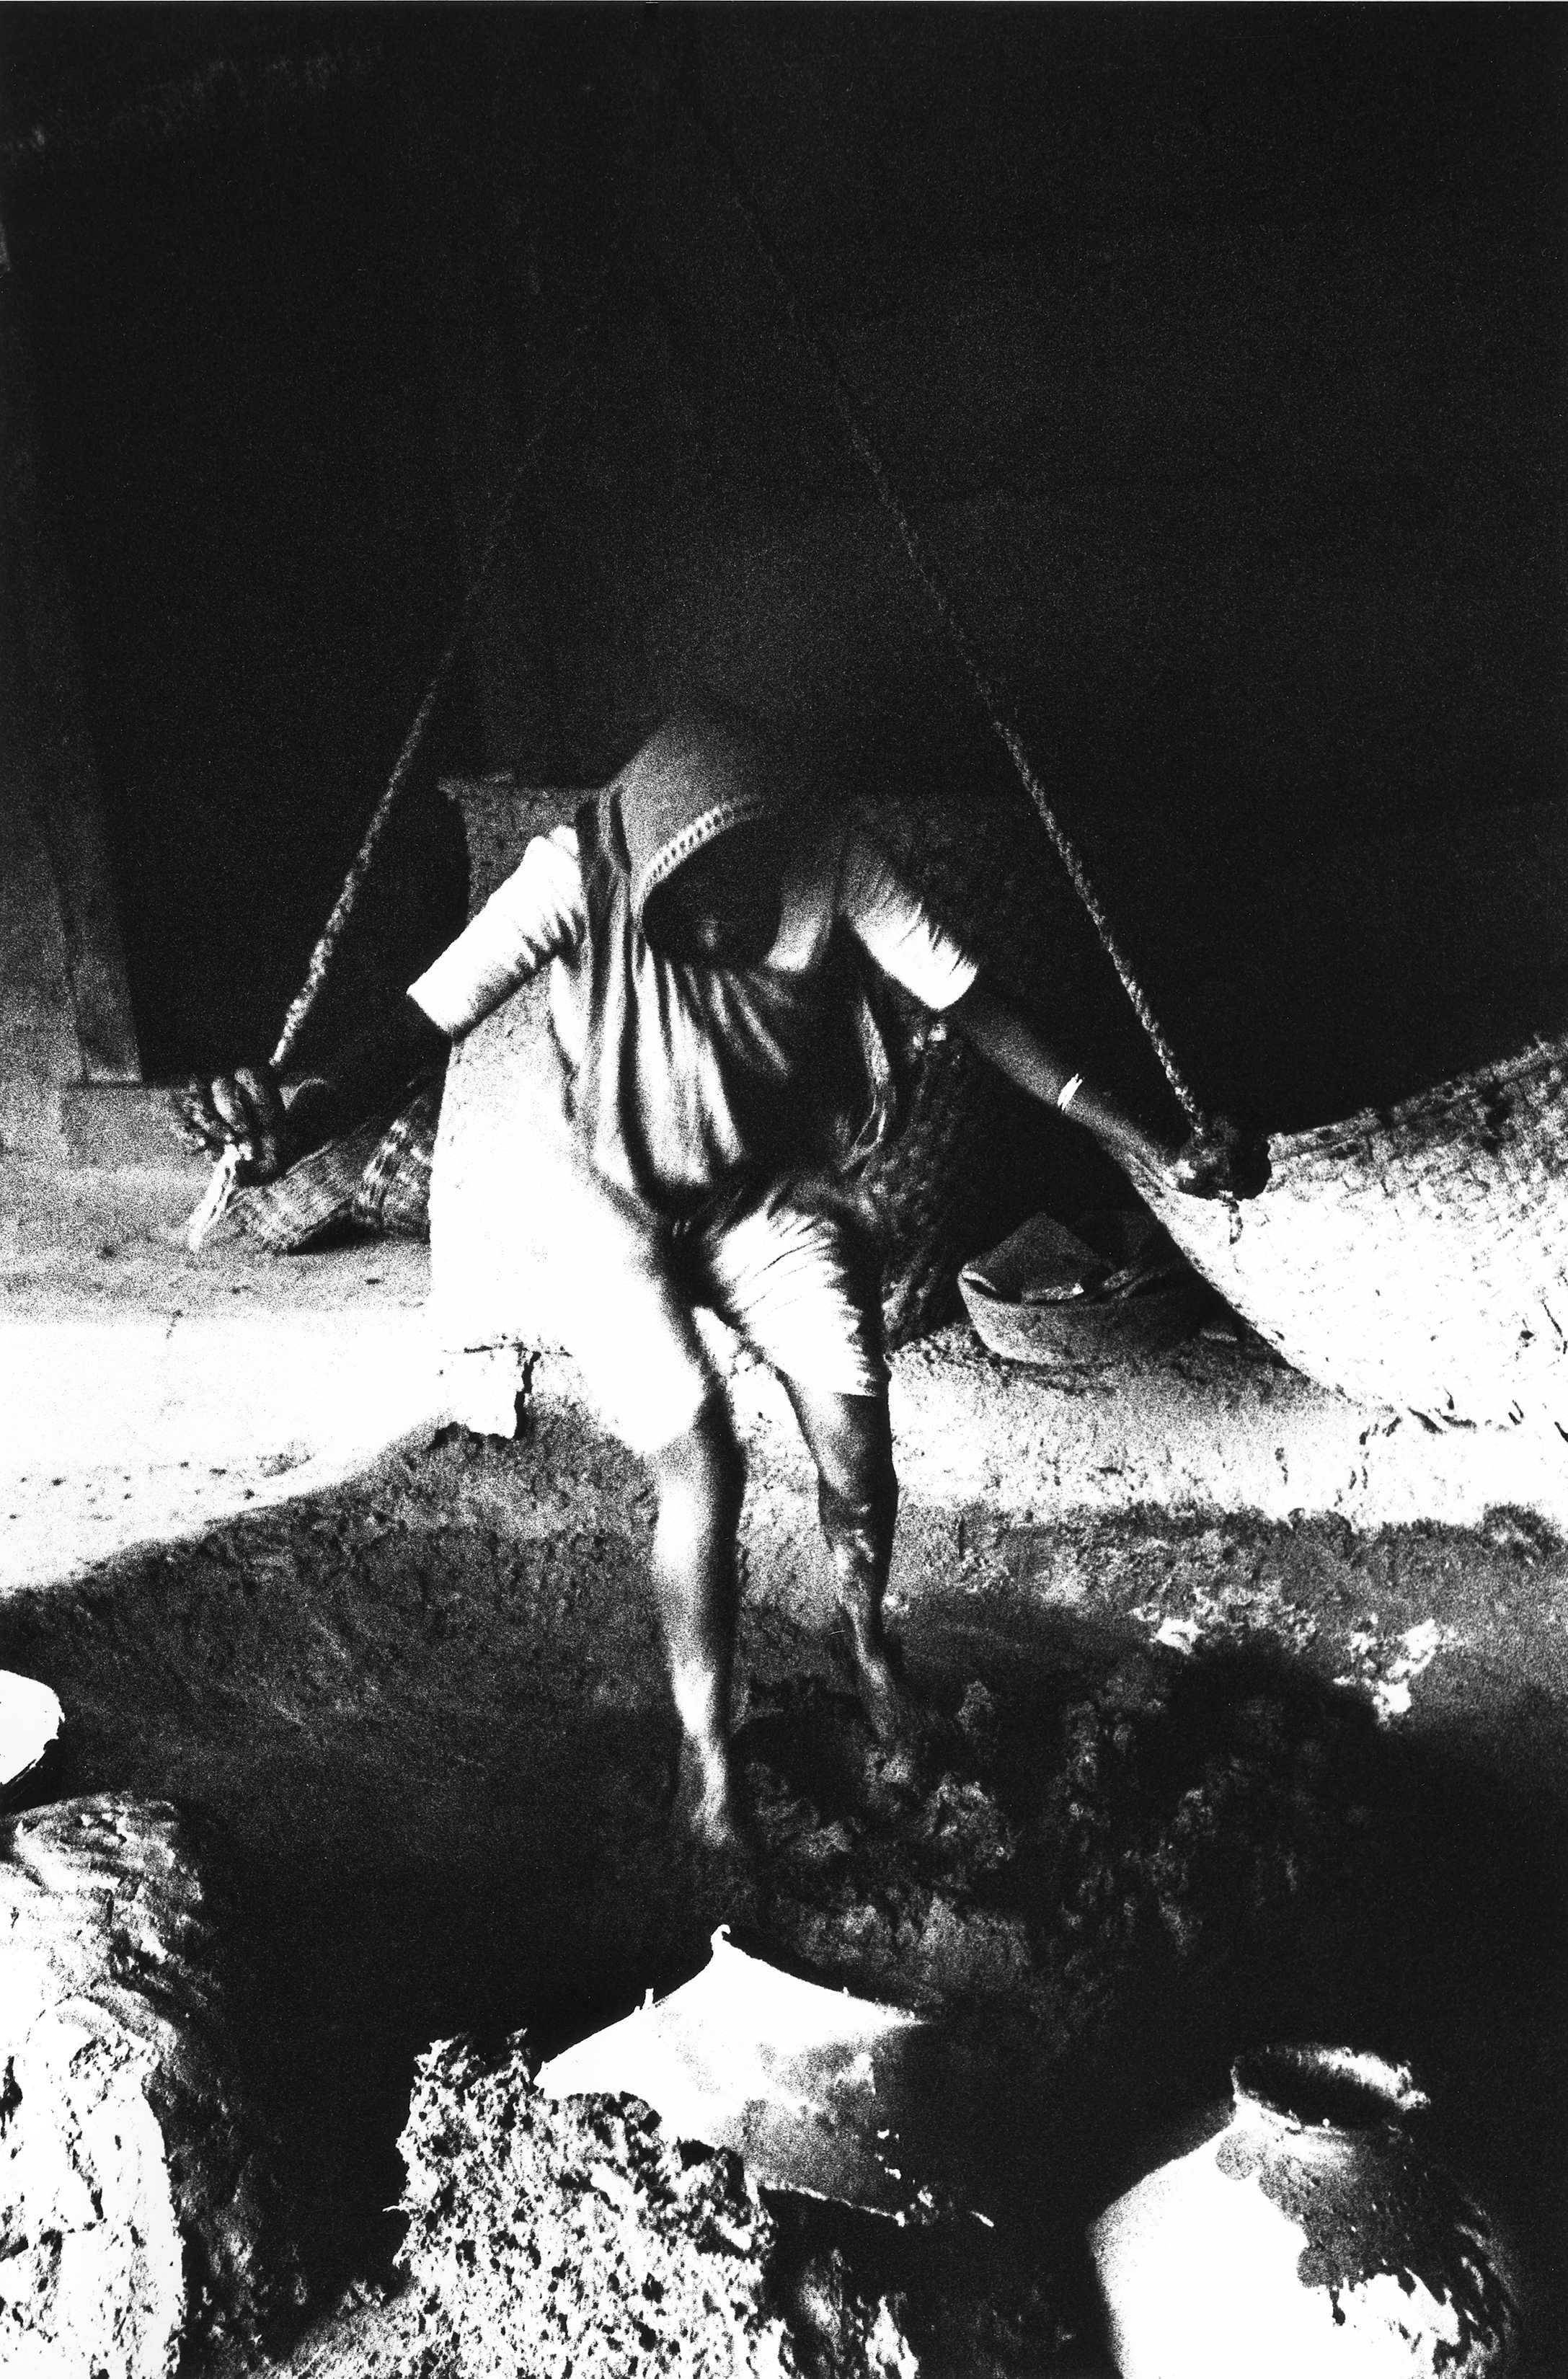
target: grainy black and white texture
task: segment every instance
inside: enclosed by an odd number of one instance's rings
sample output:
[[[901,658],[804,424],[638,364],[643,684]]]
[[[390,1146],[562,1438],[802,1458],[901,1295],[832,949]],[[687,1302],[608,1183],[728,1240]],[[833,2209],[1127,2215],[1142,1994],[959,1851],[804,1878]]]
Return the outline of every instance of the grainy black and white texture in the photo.
[[[597,782],[694,680],[776,706],[1072,1064],[1174,1124],[1157,1069],[852,455],[775,319],[720,179],[682,126],[689,78],[730,146],[1205,1103],[1306,1133],[1496,1063],[1568,1021],[1568,806],[1562,803],[1568,22],[1559,11],[1401,9],[8,10],[0,25],[6,602],[0,611],[0,1157],[60,1162],[62,1090],[138,1052],[148,1080],[265,1056],[428,682],[586,293],[613,255],[595,352],[559,408],[301,1057],[397,992],[459,922],[470,891],[443,778]],[[909,1349],[899,1394],[907,1440],[924,1432],[896,1600],[947,1748],[901,1799],[823,1670],[808,1484],[752,1431],[742,1751],[762,1842],[755,1917],[778,1955],[939,2011],[1009,2087],[1027,2044],[1050,2106],[1026,2180],[1042,2250],[899,2256],[852,2225],[754,2205],[728,2168],[692,2166],[794,2276],[747,2333],[819,2341],[897,2302],[911,2349],[965,2369],[1067,2368],[1091,2349],[1067,2243],[1149,2126],[1212,2092],[1243,2041],[1321,2034],[1411,2054],[1539,2250],[1561,2335],[1565,1564],[1562,1538],[1525,1503],[1453,1519],[1422,1472],[1392,1518],[1323,1469],[1321,1410],[1247,1343],[1065,1366],[1007,1397],[972,1345]],[[476,2206],[499,2053],[613,2014],[699,1956],[712,1914],[664,1833],[670,1745],[652,1612],[641,1588],[648,1510],[642,1480],[553,1384],[507,1449],[453,1436],[388,1459],[361,1484],[221,1523],[176,1544],[146,1543],[84,1500],[58,1566],[0,1610],[0,1653],[48,1678],[68,1708],[60,1789],[218,1822],[235,1874],[230,2008],[239,2099],[280,2131],[285,2241],[299,2247],[313,2314],[363,2291],[333,2335],[291,2350],[315,2374],[452,2379],[447,2314],[472,2278],[430,2198],[423,2279],[380,2303],[400,2247],[398,2140],[438,2084],[470,2101]],[[952,1201],[934,1172],[904,1185],[935,1288],[963,1239],[999,1230],[1023,1202],[1088,1206],[1107,1185],[991,1086],[934,1069],[928,1121],[973,1160]],[[157,2235],[206,2237],[203,2285],[244,2330],[250,2283],[217,2208],[242,2155],[221,2121]],[[148,1276],[112,1214],[79,1265],[105,1310]],[[174,1881],[131,1894],[205,1974]],[[616,2156],[656,2174],[668,2150],[621,2109]],[[185,2101],[141,2095],[154,2163]],[[78,1442],[96,1428],[90,1365],[72,1383]],[[578,2143],[535,2131],[540,2185]],[[85,1956],[103,1910],[94,1884],[72,1937]],[[900,1331],[941,1310],[912,1275]],[[1213,1454],[1216,1411],[1233,1413],[1235,1475]]]

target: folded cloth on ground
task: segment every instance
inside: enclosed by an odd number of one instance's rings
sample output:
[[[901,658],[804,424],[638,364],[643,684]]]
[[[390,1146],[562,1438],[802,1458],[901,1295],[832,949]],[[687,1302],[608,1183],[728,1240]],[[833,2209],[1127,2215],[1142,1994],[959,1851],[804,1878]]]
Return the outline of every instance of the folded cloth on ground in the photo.
[[[278,1254],[296,1252],[350,1228],[372,1234],[428,1238],[429,1179],[442,1092],[441,1079],[427,1079],[413,1087],[396,1109],[383,1108],[347,1133],[308,1153],[273,1181],[247,1186],[236,1192],[227,1211],[226,1225]]]
[[[363,1227],[387,1235],[428,1238],[430,1178],[444,1083],[444,1073],[421,1083],[384,1133],[363,1171],[354,1200],[353,1219]]]

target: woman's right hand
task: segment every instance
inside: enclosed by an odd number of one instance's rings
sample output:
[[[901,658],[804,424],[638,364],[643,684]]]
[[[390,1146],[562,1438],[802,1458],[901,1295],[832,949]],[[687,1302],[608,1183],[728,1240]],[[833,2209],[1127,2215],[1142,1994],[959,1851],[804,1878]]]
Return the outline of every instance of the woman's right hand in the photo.
[[[287,1117],[275,1076],[269,1066],[243,1067],[204,1081],[197,1077],[172,1094],[172,1118],[176,1134],[190,1147],[217,1158],[233,1148],[247,1180],[263,1181],[275,1177],[287,1164]]]
[[[1260,1133],[1246,1131],[1228,1117],[1219,1116],[1196,1126],[1169,1165],[1169,1184],[1188,1196],[1208,1199],[1247,1199],[1258,1195],[1272,1177],[1266,1140]]]

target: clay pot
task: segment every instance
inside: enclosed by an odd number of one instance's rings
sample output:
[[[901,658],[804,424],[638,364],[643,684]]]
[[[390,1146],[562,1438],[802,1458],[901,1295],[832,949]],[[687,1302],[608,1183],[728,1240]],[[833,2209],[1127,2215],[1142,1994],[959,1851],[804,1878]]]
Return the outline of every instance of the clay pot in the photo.
[[[18,1806],[42,1780],[42,1763],[57,1745],[62,1721],[61,1705],[52,1690],[37,1680],[7,1671],[0,1671],[0,1812]]]
[[[1400,2379],[1499,2379],[1514,2360],[1519,2325],[1499,2244],[1478,2208],[1411,2142],[1402,2119],[1428,2105],[1405,2069],[1346,2049],[1308,2046],[1267,2047],[1239,2059],[1233,2069],[1234,2105],[1217,2111],[1210,2137],[1136,2185],[1095,2223],[1089,2236],[1107,2311],[1111,2344],[1123,2379],[1377,2379],[1398,2373]]]

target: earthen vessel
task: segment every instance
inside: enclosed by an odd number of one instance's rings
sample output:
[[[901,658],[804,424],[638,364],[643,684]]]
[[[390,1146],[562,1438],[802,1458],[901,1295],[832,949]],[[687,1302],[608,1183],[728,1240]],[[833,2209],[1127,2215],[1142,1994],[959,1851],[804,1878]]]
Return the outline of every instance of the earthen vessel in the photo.
[[[1094,2224],[1090,2238],[1108,2314],[1111,2344],[1126,2379],[1356,2379],[1499,2378],[1514,2362],[1519,2324],[1500,2244],[1478,2208],[1413,2142],[1405,2119],[1428,2105],[1405,2069],[1347,2049],[1299,2045],[1257,2050],[1233,2067],[1234,2105],[1216,2111],[1208,2138],[1138,2183]]]

